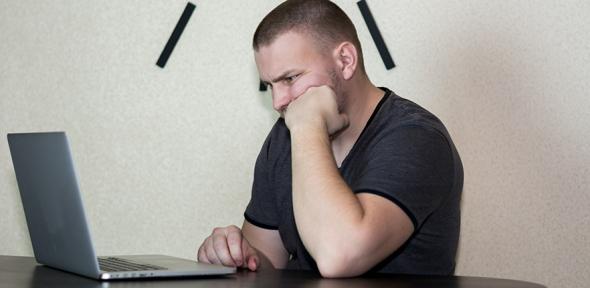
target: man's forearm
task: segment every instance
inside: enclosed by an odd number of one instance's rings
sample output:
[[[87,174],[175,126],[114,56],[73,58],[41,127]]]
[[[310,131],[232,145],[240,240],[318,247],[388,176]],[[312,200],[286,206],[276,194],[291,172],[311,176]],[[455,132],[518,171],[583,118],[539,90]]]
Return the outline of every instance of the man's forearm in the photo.
[[[359,240],[356,235],[362,223],[364,212],[360,202],[341,177],[332,153],[330,141],[327,134],[320,129],[313,131],[308,130],[304,131],[291,131],[292,150],[293,198],[294,212],[298,230],[305,246],[321,268],[322,261],[331,262],[345,254],[346,250],[355,245]]]

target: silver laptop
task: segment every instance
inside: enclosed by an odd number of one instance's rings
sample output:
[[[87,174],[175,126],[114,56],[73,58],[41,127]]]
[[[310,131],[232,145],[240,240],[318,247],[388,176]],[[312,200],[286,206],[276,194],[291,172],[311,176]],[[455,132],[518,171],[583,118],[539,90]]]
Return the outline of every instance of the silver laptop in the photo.
[[[96,257],[85,215],[68,142],[64,132],[51,132],[47,133],[34,133],[8,134],[8,141],[34,253],[37,262],[58,269],[101,280],[133,278],[225,275],[235,273],[236,268],[207,264],[179,258],[161,255],[145,255]]]

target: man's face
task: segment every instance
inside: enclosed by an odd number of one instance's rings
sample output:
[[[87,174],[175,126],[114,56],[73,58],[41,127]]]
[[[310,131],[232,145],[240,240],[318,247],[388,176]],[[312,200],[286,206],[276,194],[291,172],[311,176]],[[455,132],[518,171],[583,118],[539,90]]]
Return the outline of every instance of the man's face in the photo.
[[[340,83],[339,77],[336,73],[336,67],[330,52],[326,53],[321,53],[311,38],[295,32],[288,32],[279,36],[269,45],[261,46],[255,54],[255,59],[261,80],[268,84],[272,90],[273,108],[282,115],[287,106],[305,92],[310,87],[317,87],[325,85],[331,87],[338,95]]]

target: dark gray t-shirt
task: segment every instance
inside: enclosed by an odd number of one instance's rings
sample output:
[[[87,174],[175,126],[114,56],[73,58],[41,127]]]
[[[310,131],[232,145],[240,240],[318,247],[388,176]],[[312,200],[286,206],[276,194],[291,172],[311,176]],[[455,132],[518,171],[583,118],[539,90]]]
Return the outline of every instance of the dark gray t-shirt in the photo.
[[[397,204],[412,220],[415,232],[405,244],[383,261],[374,267],[370,272],[391,273],[448,275],[453,274],[460,229],[460,201],[463,182],[463,171],[460,158],[444,125],[432,114],[411,101],[402,98],[385,88],[381,88],[386,92],[360,136],[339,169],[342,176],[354,193],[373,193]],[[245,211],[245,218],[251,223],[262,228],[278,230],[286,250],[291,254],[287,269],[318,270],[315,262],[302,243],[294,219],[292,200],[291,144],[289,131],[282,119],[278,119],[263,145],[256,163],[251,199]],[[342,235],[342,240],[346,242],[346,235]]]

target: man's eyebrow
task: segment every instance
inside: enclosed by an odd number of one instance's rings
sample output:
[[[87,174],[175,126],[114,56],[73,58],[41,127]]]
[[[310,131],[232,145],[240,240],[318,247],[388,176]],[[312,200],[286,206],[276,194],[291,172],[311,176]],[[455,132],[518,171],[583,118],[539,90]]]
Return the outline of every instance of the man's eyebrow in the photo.
[[[283,80],[288,77],[290,77],[288,76],[296,71],[296,69],[291,69],[286,71],[279,76],[271,80],[271,83],[275,83]]]

